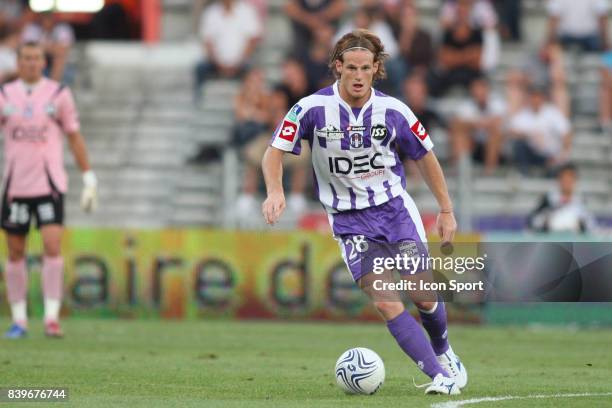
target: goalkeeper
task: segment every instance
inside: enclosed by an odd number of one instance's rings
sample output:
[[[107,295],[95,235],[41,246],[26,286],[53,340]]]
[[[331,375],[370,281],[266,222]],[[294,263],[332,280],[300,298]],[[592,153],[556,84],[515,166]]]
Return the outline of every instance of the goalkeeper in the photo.
[[[43,47],[36,43],[24,43],[18,50],[18,79],[0,87],[0,124],[4,139],[4,161],[2,195],[1,226],[6,232],[8,248],[8,258],[5,269],[5,282],[13,320],[13,324],[5,334],[6,338],[21,338],[27,335],[27,268],[25,256],[26,240],[32,218],[40,230],[44,249],[42,260],[42,282],[43,286],[45,334],[50,337],[63,337],[59,321],[63,287],[63,275],[64,263],[61,255],[64,215],[64,198],[68,185],[63,156],[63,142],[65,137],[79,167],[83,173],[84,187],[81,202],[82,208],[87,212],[95,209],[97,198],[97,179],[90,167],[84,140],[81,134],[78,115],[71,92],[68,88],[52,80],[43,77],[45,59]]]

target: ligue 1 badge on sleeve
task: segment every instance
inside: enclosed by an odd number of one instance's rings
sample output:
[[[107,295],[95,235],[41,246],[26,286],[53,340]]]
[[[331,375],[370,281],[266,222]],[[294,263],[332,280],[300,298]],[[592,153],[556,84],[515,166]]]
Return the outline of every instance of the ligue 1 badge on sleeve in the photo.
[[[16,110],[17,110],[15,106],[10,104],[5,104],[2,110],[2,116],[9,116],[16,112]]]
[[[297,118],[299,114],[302,110],[302,107],[299,105],[297,104],[293,106],[287,117],[290,121],[297,121]]]

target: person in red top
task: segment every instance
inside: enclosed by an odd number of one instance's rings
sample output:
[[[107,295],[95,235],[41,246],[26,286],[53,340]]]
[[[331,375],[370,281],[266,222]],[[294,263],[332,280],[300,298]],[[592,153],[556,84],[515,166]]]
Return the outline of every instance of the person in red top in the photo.
[[[42,236],[44,250],[42,274],[45,315],[45,332],[48,336],[59,337],[63,335],[59,323],[59,313],[61,305],[63,281],[63,259],[60,252],[63,230],[64,208],[64,196],[68,187],[67,175],[64,168],[63,149],[65,135],[77,163],[83,174],[84,187],[81,204],[84,210],[91,211],[95,208],[97,200],[97,179],[90,166],[87,152],[80,128],[77,110],[70,90],[59,83],[43,77],[45,59],[43,46],[36,43],[25,43],[18,49],[18,79],[0,87],[0,124],[4,138],[4,161],[2,197],[1,226],[7,234],[8,258],[5,277],[13,324],[6,334],[8,338],[23,338],[27,332],[27,313],[26,309],[27,279],[25,255],[26,240],[31,220],[35,219]]]

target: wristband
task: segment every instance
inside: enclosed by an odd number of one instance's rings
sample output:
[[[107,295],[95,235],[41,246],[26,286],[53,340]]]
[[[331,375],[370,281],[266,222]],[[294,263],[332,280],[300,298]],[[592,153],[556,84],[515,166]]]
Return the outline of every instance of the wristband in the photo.
[[[453,208],[449,208],[451,209],[441,209],[439,212],[442,214],[449,214],[453,213]]]
[[[96,187],[97,185],[97,178],[93,170],[87,170],[89,171],[85,171],[82,175],[83,182],[86,187]]]

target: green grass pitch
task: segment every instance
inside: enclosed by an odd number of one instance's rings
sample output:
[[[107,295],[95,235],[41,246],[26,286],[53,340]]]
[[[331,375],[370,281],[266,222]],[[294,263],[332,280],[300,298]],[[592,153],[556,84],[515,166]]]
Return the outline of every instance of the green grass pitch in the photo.
[[[397,346],[382,324],[359,324],[213,321],[146,321],[68,319],[63,325],[67,335],[62,341],[43,338],[41,322],[32,322],[28,339],[20,341],[0,340],[0,386],[64,386],[69,388],[70,402],[59,406],[100,407],[123,406],[140,407],[428,407],[439,402],[498,396],[526,396],[536,394],[603,393],[612,392],[612,330],[576,330],[541,328],[451,327],[450,336],[453,346],[469,369],[470,381],[462,395],[456,397],[426,396],[412,386],[412,376],[419,384],[427,380]],[[380,354],[386,365],[386,382],[374,396],[351,396],[343,394],[335,384],[333,370],[336,359],[344,350],[356,346],[370,347]],[[480,403],[474,407],[595,407],[612,406],[612,396],[588,396],[573,398],[542,398]],[[18,407],[40,407],[52,404],[20,403]],[[7,327],[9,322],[4,318],[0,323]]]

